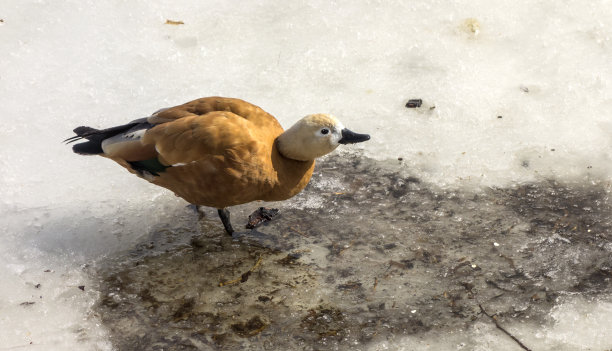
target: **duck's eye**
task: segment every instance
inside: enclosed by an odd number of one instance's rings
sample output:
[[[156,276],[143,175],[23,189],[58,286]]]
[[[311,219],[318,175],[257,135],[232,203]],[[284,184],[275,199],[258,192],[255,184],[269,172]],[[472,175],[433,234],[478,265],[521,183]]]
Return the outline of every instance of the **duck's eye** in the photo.
[[[329,133],[329,129],[325,128],[321,130],[321,134],[325,135]]]

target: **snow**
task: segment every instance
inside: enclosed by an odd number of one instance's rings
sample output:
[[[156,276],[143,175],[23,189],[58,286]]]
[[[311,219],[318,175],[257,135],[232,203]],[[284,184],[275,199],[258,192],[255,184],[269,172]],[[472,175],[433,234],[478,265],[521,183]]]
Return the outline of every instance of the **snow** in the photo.
[[[509,185],[550,178],[588,182],[609,179],[612,124],[612,2],[604,0],[586,2],[474,1],[250,1],[180,1],[4,0],[0,17],[0,141],[0,280],[0,344],[7,348],[25,346],[29,349],[111,349],[109,335],[91,308],[98,298],[85,266],[139,242],[151,227],[171,220],[185,204],[171,194],[129,175],[109,160],[76,156],[62,142],[79,124],[103,128],[141,117],[163,108],[204,96],[231,96],[253,102],[276,116],[285,128],[309,113],[327,112],[335,115],[352,131],[372,134],[371,141],[350,148],[380,161],[402,159],[404,167],[423,179],[444,187],[480,187]],[[612,324],[609,302],[576,299],[560,303],[550,316],[552,326],[541,326],[537,333],[551,350],[553,341],[598,349],[611,348],[607,327]],[[425,107],[407,110],[404,104],[411,98],[423,98]],[[473,330],[468,344],[480,333],[489,334],[490,325]],[[185,22],[179,25],[165,24],[167,19]]]

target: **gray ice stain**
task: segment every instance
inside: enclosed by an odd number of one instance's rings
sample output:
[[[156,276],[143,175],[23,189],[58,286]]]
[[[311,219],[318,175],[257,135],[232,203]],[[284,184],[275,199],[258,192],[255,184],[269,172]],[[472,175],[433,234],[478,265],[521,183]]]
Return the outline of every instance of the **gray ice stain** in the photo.
[[[551,323],[546,317],[561,297],[577,293],[590,298],[612,292],[610,281],[612,274],[609,185],[602,181],[563,183],[552,179],[510,187],[475,190],[440,188],[407,174],[392,165],[357,156],[346,159],[331,156],[320,163],[310,185],[293,200],[274,204],[283,214],[269,224],[229,239],[212,215],[198,224],[196,215],[187,212],[176,222],[153,230],[145,242],[105,262],[99,271],[101,298],[96,309],[113,336],[113,344],[119,349],[185,350],[190,349],[361,349],[382,342],[399,345],[403,337],[423,335],[432,331],[444,333],[463,331],[476,323],[491,323],[480,309],[480,305],[503,326],[519,322],[537,325]],[[234,216],[237,223],[261,203],[241,206]]]

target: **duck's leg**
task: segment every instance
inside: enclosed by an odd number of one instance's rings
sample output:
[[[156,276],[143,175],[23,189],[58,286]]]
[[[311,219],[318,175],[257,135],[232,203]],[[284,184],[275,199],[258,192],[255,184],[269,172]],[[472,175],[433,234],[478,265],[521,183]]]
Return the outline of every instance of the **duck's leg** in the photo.
[[[230,219],[230,212],[225,208],[221,209],[218,209],[218,213],[221,220],[227,233],[231,236],[234,231],[231,224]]]

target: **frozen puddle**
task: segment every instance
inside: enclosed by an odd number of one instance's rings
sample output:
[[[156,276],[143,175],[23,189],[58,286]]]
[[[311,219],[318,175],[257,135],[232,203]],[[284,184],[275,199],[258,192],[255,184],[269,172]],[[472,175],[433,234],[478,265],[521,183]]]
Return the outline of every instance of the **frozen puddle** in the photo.
[[[282,216],[250,233],[240,233],[231,238],[225,234],[213,209],[198,223],[196,214],[186,209],[176,221],[152,230],[147,240],[118,256],[98,264],[95,273],[102,296],[95,309],[110,332],[112,342],[117,349],[180,350],[203,349],[237,350],[244,349],[412,349],[521,350],[520,346],[500,330],[482,310],[494,317],[499,325],[533,350],[601,350],[612,347],[612,340],[605,334],[612,322],[611,312],[612,242],[608,183],[591,180],[564,184],[549,180],[514,187],[474,191],[440,188],[400,172],[398,165],[357,157],[345,159],[335,156],[321,161],[309,188],[292,200],[271,205],[281,209]],[[232,209],[234,227],[244,227],[247,215],[261,204],[252,204]],[[580,338],[572,337],[572,328],[587,328]]]

